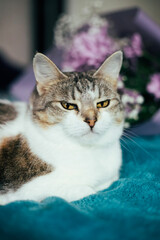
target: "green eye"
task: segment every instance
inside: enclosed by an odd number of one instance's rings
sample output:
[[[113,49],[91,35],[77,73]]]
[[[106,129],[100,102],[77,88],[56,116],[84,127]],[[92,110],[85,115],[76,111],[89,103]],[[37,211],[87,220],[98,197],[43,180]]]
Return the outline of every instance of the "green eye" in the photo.
[[[75,110],[73,109],[78,110],[78,106],[75,104],[73,104],[65,102],[61,102],[62,107],[65,109],[70,110]]]
[[[104,100],[106,101],[98,102],[97,104],[97,108],[104,108],[108,106],[110,102],[110,100]]]

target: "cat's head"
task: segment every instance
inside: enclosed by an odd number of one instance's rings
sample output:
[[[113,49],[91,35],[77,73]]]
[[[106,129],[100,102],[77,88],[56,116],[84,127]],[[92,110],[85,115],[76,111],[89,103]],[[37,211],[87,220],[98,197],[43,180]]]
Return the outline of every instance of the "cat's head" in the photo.
[[[101,143],[105,141],[112,142],[120,137],[122,133],[124,120],[123,107],[118,93],[117,92],[117,82],[122,62],[122,52],[118,51],[110,56],[97,71],[62,73],[53,62],[44,55],[39,53],[35,55],[33,62],[34,71],[37,84],[31,98],[30,104],[32,111],[34,121],[40,125],[44,129],[50,129],[50,134],[53,129],[57,128],[64,132],[65,135],[82,143],[89,144]]]

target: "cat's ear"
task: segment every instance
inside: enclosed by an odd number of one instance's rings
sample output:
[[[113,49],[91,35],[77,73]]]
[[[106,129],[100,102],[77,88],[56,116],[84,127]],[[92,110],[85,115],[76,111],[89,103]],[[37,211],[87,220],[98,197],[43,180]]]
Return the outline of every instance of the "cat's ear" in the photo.
[[[100,77],[100,76],[104,78],[116,89],[117,87],[117,81],[122,64],[123,55],[121,51],[117,51],[105,60],[104,62],[94,74],[93,76],[96,77]]]
[[[68,77],[60,71],[56,65],[47,57],[44,55],[40,53],[38,53],[34,56],[33,63],[33,68],[35,76],[37,83],[37,90],[40,95],[42,95],[53,82],[56,81],[63,79],[67,79]]]

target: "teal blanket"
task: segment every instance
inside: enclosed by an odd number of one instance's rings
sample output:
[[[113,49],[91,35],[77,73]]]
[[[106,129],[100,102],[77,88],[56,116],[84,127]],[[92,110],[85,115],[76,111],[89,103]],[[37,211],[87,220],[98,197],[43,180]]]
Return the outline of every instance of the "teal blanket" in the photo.
[[[109,240],[160,240],[160,136],[152,137],[126,139],[122,141],[123,155],[123,165],[120,179],[107,189],[96,194],[75,202],[69,203],[59,198],[53,197],[47,198],[41,203],[30,201],[25,201],[15,202],[5,206],[0,206],[0,240],[13,239],[19,240],[31,239],[42,240],[55,239],[70,240],[74,239],[78,240],[82,239]]]

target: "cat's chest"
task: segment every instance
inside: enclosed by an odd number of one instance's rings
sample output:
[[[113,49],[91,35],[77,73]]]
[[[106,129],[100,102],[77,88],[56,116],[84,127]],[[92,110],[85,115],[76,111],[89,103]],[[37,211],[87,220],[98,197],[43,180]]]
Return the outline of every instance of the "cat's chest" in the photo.
[[[95,185],[104,180],[104,181],[111,176],[121,163],[120,162],[120,157],[118,156],[119,150],[118,148],[115,154],[115,149],[111,148],[112,149],[99,149],[83,147],[75,144],[67,144],[65,141],[61,144],[50,144],[44,141],[41,141],[41,146],[37,139],[37,142],[33,141],[30,142],[32,150],[36,155],[44,161],[52,165],[54,169],[52,174],[50,176],[50,181],[55,181],[62,184],[64,183],[67,184],[73,183],[78,184],[86,184],[86,183]]]
[[[66,150],[63,154],[61,150],[58,154],[57,159],[55,162],[55,171],[57,175],[61,176],[62,182],[63,180],[63,176],[67,176],[68,177],[64,180],[69,182],[73,181],[77,184],[84,184],[88,183],[90,185],[98,185],[102,180],[102,182],[106,180],[112,175],[114,171],[119,165],[119,160],[117,156],[113,156],[113,153],[108,151],[108,152],[102,149],[80,149],[79,152],[77,148],[77,151],[69,152]]]
[[[121,155],[120,151],[119,142],[112,146],[100,147],[95,147],[83,146],[78,143],[76,139],[72,140],[66,136],[63,132],[58,129],[56,130],[45,132],[40,132],[36,130],[34,125],[30,124],[25,132],[25,135],[28,141],[30,147],[33,153],[37,155],[40,159],[53,166],[53,172],[50,176],[50,181],[68,184],[72,183],[79,184],[98,184],[99,182],[111,177],[112,173],[114,176],[114,171],[118,171],[117,170],[121,164]],[[53,140],[48,140],[48,136],[47,134],[53,135]]]

